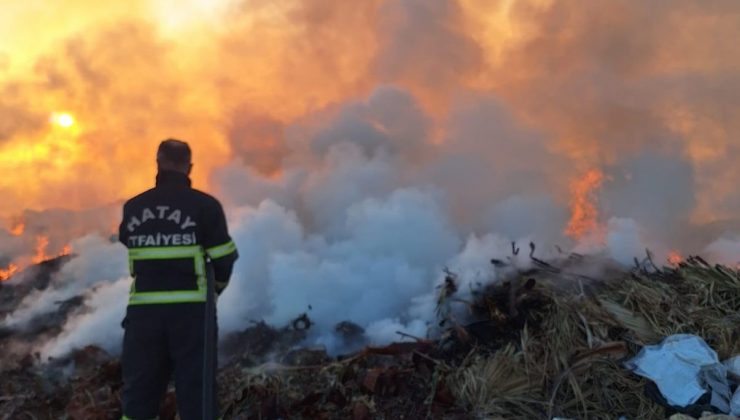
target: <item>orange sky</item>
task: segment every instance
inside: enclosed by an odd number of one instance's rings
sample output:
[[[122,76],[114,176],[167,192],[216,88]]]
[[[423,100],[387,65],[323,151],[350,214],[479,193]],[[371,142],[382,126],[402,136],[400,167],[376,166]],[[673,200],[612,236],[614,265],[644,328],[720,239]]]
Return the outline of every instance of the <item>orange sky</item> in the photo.
[[[552,179],[565,194],[571,179],[591,168],[616,164],[625,156],[646,148],[669,151],[689,160],[695,170],[697,203],[690,216],[697,222],[732,217],[735,207],[739,121],[740,55],[739,3],[718,1],[704,7],[695,2],[634,2],[606,1],[599,3],[495,0],[425,1],[221,0],[135,0],[124,2],[25,0],[0,5],[0,195],[0,216],[9,217],[26,209],[85,208],[117,201],[150,185],[154,175],[153,152],[159,140],[172,136],[191,141],[196,158],[195,183],[207,188],[211,171],[238,156],[267,176],[279,173],[287,148],[280,130],[314,111],[366,96],[377,85],[392,84],[410,91],[436,123],[429,144],[444,141],[448,113],[464,91],[496,95],[520,121],[546,134],[549,149],[573,163],[569,170]],[[75,120],[72,126],[59,125],[59,116],[68,114]],[[248,121],[245,133],[234,131],[235,121]]]

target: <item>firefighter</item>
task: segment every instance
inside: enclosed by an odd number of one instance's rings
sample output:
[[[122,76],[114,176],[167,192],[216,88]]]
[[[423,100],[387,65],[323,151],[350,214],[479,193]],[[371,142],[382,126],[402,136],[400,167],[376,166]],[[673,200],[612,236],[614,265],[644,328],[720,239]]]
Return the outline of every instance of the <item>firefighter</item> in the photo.
[[[211,354],[215,354],[215,326],[211,339],[204,338],[205,306],[207,291],[206,271],[212,269],[217,295],[223,291],[229,280],[234,262],[238,256],[236,248],[228,233],[222,205],[213,197],[192,188],[189,175],[192,168],[191,151],[187,143],[169,138],[158,147],[156,186],[125,203],[119,231],[119,240],[128,247],[130,272],[133,278],[124,325],[122,365],[124,383],[122,397],[124,419],[156,419],[171,376],[174,376],[178,413],[183,420],[200,419],[203,412],[204,346],[210,345]],[[213,406],[210,412],[218,414],[214,389],[210,398]],[[215,368],[207,369],[215,382]],[[207,318],[215,325],[215,313]]]

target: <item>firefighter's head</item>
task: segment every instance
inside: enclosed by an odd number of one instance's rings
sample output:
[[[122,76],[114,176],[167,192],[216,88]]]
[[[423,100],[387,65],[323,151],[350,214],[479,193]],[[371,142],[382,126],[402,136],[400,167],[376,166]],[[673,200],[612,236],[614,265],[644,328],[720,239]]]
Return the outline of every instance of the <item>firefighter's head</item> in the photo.
[[[157,160],[158,170],[168,170],[180,172],[189,175],[192,168],[192,156],[190,148],[188,144],[180,140],[172,139],[167,139],[160,143],[157,154]]]

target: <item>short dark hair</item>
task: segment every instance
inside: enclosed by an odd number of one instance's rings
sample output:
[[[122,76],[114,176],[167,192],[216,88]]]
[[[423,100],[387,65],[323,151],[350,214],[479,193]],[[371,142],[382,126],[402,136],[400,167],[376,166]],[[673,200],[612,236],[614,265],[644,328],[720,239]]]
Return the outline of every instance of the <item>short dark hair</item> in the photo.
[[[187,165],[191,163],[192,154],[189,145],[183,141],[175,139],[166,139],[160,143],[157,153],[157,161],[166,161],[176,165]]]

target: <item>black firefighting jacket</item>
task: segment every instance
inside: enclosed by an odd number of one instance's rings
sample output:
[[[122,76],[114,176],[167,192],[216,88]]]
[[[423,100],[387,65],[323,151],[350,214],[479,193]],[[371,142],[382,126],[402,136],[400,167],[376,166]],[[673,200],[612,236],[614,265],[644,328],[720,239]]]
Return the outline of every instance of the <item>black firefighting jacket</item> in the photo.
[[[156,186],[126,202],[123,209],[123,217],[119,229],[119,240],[129,248],[129,266],[133,279],[129,305],[173,303],[204,302],[206,294],[206,272],[208,263],[213,266],[216,290],[219,294],[228,284],[234,263],[238,256],[236,248],[228,233],[224,212],[220,204],[214,197],[192,188],[190,180],[185,174],[173,171],[160,171],[156,179]]]

